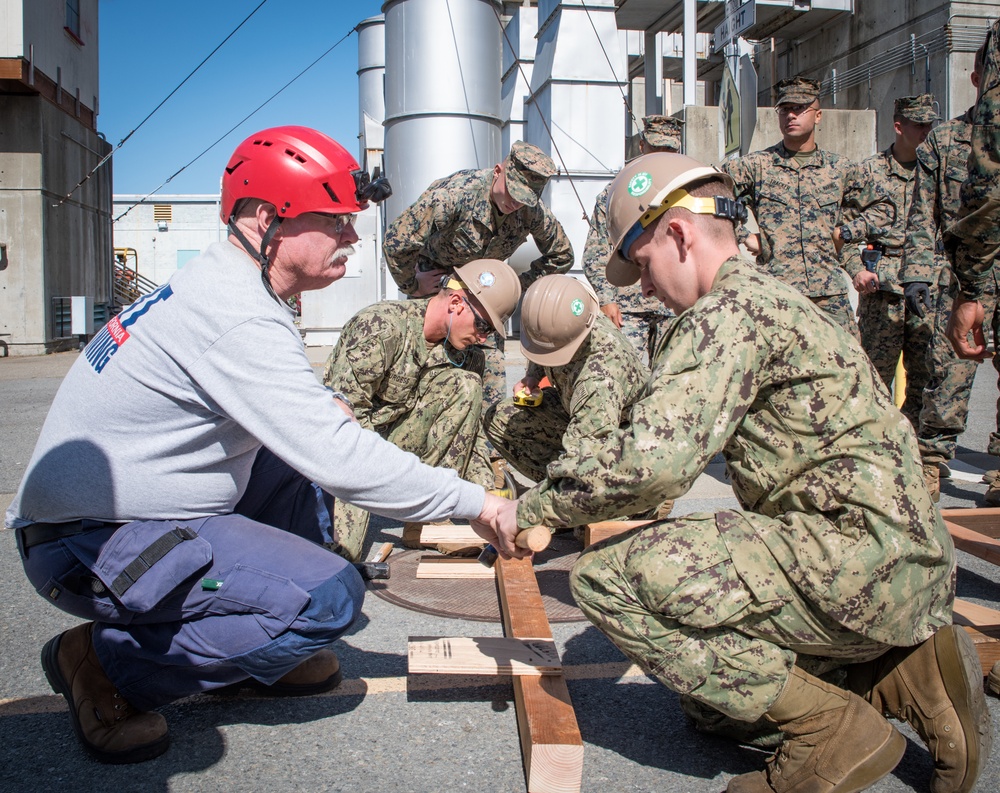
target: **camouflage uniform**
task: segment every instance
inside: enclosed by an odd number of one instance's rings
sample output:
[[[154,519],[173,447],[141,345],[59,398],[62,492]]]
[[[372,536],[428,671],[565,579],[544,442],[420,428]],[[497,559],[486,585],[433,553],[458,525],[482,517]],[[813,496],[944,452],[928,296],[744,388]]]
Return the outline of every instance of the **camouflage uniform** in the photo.
[[[958,286],[943,247],[942,232],[956,219],[960,205],[960,188],[967,175],[972,125],[972,108],[967,113],[936,127],[918,149],[918,164],[908,218],[903,268],[900,272],[900,283],[919,282],[928,283],[931,289],[933,333],[927,360],[929,378],[924,390],[919,420],[918,443],[925,464],[946,462],[954,457],[958,436],[965,430],[970,394],[979,363],[958,358],[945,332]],[[989,282],[981,299],[989,322],[997,323],[997,301],[994,286]],[[1000,434],[993,432],[988,449],[992,455],[1000,454]],[[1000,359],[993,357],[994,367],[1000,366]],[[996,425],[1000,427],[999,411]]]
[[[512,196],[526,205],[507,215],[500,214],[490,198],[494,169],[461,171],[436,181],[407,209],[392,222],[385,233],[383,252],[390,273],[401,291],[410,295],[416,288],[417,269],[451,269],[479,258],[508,259],[531,235],[542,256],[532,262],[528,271],[520,275],[522,288],[526,288],[541,275],[569,271],[574,261],[572,246],[559,221],[537,197],[556,168],[551,160],[535,147],[518,141],[513,146],[505,168],[508,189],[520,193]],[[484,394],[487,405],[503,399],[506,394],[504,367],[504,339],[492,335],[485,346],[487,361],[484,377]],[[534,204],[524,203],[530,194],[536,197]]]
[[[583,271],[598,296],[600,305],[617,304],[621,312],[622,324],[620,330],[640,354],[645,353],[650,361],[656,347],[659,333],[669,322],[673,315],[658,299],[643,297],[640,283],[625,287],[616,287],[610,284],[606,278],[605,269],[612,247],[607,228],[607,200],[610,184],[597,196],[583,256]]]
[[[765,713],[779,695],[798,654],[827,659],[830,666],[879,656],[887,647],[916,645],[951,620],[955,549],[925,486],[912,428],[895,407],[860,347],[798,292],[734,257],[722,265],[711,292],[678,318],[658,350],[649,384],[632,410],[630,425],[564,464],[557,460],[549,466],[549,484],[526,494],[517,506],[519,526],[573,524],[643,509],[684,493],[717,453],[722,453],[742,510],[695,514],[646,526],[584,551],[570,575],[574,597],[587,616],[632,659],[667,685],[739,720],[750,721]]]
[[[347,397],[352,403],[357,421],[430,465],[452,468],[464,479],[491,488],[494,478],[486,456],[480,425],[482,398],[481,375],[484,357],[479,347],[460,352],[443,343],[431,344],[424,339],[423,326],[428,300],[398,301],[387,300],[364,308],[348,321],[324,370],[324,384]],[[355,561],[360,558],[368,525],[368,511],[339,500],[334,506],[333,525],[341,554]]]
[[[607,228],[607,200],[610,184],[596,198],[583,256],[583,270],[598,297],[601,306],[618,305],[621,317],[620,330],[639,352],[651,360],[659,335],[674,315],[658,299],[643,297],[640,284],[624,287],[615,287],[607,281],[605,265],[613,250]],[[651,150],[680,152],[682,148],[681,133],[682,120],[659,115],[643,117],[642,142]]]
[[[882,235],[881,226],[893,222],[892,208],[887,199],[872,185],[857,180],[855,164],[837,154],[816,148],[809,159],[798,157],[781,143],[762,151],[753,152],[739,159],[723,163],[722,169],[734,179],[736,197],[744,200],[753,212],[760,228],[760,251],[756,260],[761,269],[797,289],[826,311],[857,339],[859,335],[847,294],[847,286],[833,239],[834,230],[839,227],[847,229],[854,239],[876,239]],[[846,222],[842,215],[848,199],[862,215]],[[860,186],[847,196],[852,185]]]
[[[582,442],[601,444],[628,418],[629,410],[638,397],[650,373],[639,356],[607,316],[599,315],[588,337],[565,366],[542,366],[530,363],[526,375],[537,378],[548,377],[553,387],[543,389],[543,403],[536,407],[518,406],[510,399],[506,399],[488,409],[484,422],[487,437],[516,470],[536,482],[546,479],[546,467],[558,457],[565,465],[578,458]]]
[[[876,267],[879,289],[874,293],[863,292],[859,295],[858,320],[862,344],[887,388],[891,389],[901,352],[906,370],[906,397],[901,410],[916,428],[918,424],[924,387],[929,379],[927,356],[934,323],[929,313],[922,318],[907,310],[899,280],[899,272],[915,169],[900,164],[893,156],[891,146],[884,151],[864,161],[859,168],[859,174],[865,183],[873,183],[888,196],[895,210],[895,221],[879,241],[886,248]],[[844,246],[844,265],[849,276],[854,279],[864,268],[858,248],[854,243]]]

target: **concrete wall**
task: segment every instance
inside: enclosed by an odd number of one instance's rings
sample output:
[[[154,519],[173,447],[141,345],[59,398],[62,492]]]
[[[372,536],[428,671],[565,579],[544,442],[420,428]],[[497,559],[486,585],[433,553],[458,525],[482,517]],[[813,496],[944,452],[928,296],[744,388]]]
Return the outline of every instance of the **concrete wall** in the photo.
[[[116,219],[113,229],[114,246],[135,248],[139,273],[157,284],[165,283],[195,250],[200,254],[213,242],[226,239],[226,232],[219,215],[219,195],[159,195],[140,202],[141,195],[114,195],[114,215]],[[163,221],[163,229],[153,216],[157,206],[165,208],[171,219]]]
[[[53,330],[53,298],[79,295],[92,296],[96,305],[110,302],[112,248],[110,219],[111,201],[111,171],[103,167],[68,200],[61,200],[110,150],[110,145],[74,118],[37,96],[0,95],[0,118],[17,120],[0,126],[0,245],[5,249],[0,261],[0,333],[10,333],[11,354],[38,354],[75,344],[77,340],[59,339]]]

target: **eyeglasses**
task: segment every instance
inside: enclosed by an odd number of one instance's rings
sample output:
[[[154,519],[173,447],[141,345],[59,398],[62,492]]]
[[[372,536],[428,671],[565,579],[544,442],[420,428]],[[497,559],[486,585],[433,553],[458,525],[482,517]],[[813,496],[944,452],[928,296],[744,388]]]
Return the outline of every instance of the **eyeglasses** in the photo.
[[[486,336],[494,331],[492,324],[483,319],[475,309],[467,298],[462,295],[462,299],[469,308],[473,316],[475,329],[481,336]]]
[[[311,214],[318,216],[330,225],[335,234],[341,234],[346,230],[348,226],[354,227],[358,216],[357,214],[335,214],[316,212]]]
[[[814,111],[820,109],[810,104],[783,104],[775,108],[779,116],[797,115],[796,116],[802,115],[810,111]]]

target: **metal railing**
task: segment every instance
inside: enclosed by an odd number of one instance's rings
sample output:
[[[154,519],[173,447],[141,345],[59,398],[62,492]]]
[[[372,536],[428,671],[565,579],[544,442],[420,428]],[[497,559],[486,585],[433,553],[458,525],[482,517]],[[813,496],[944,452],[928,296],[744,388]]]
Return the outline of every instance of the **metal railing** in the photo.
[[[116,307],[124,307],[130,305],[144,295],[156,289],[159,285],[139,273],[137,269],[130,268],[122,258],[115,257],[113,264],[113,302]]]

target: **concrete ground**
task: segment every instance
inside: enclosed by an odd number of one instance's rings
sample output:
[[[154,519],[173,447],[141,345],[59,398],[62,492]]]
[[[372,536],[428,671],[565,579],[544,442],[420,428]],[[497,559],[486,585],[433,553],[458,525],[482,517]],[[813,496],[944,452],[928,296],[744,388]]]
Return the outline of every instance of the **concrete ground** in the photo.
[[[11,532],[0,530],[0,791],[38,791],[65,788],[97,791],[314,790],[404,793],[411,791],[524,791],[525,783],[510,682],[496,678],[407,678],[406,643],[408,635],[501,636],[499,625],[438,617],[407,610],[370,595],[356,628],[333,646],[344,665],[345,683],[329,695],[297,699],[192,697],[164,708],[174,742],[165,756],[137,766],[109,767],[88,760],[74,739],[63,699],[50,691],[38,662],[40,647],[53,635],[74,625],[76,620],[46,604],[27,586]],[[606,639],[585,621],[553,624],[584,743],[583,791],[606,793],[641,791],[721,791],[731,776],[762,767],[766,754],[694,732],[678,708],[676,696],[632,667]],[[77,353],[64,353],[42,358],[0,358],[0,506],[5,510],[24,470],[52,397]],[[982,471],[997,464],[981,452],[995,423],[996,382],[991,366],[980,367],[969,422],[950,480],[944,481],[941,507],[975,507],[986,486],[978,481]],[[1000,606],[1000,570],[959,552],[958,596],[996,608]],[[896,770],[872,789],[886,792],[927,790],[932,761],[917,737],[906,728],[908,752]],[[675,514],[736,506],[721,463],[713,463],[688,494],[676,502]],[[976,789],[984,793],[1000,788],[999,751],[991,759]],[[373,523],[372,541],[398,539],[402,526],[380,518]],[[510,344],[508,376],[511,384],[522,375],[524,362]],[[988,699],[994,722],[1000,726],[1000,700]],[[327,350],[309,349],[318,370]]]

